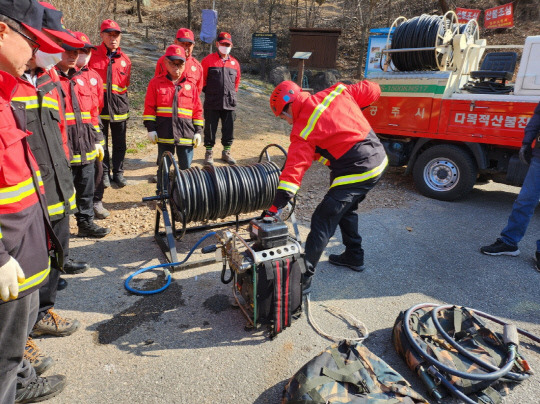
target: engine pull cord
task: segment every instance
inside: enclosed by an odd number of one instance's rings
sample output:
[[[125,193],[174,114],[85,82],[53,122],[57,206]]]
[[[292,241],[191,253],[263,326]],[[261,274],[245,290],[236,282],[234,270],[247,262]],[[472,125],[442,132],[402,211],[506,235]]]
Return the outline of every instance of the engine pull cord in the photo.
[[[335,306],[330,306],[323,304],[321,304],[329,313],[349,324],[353,327],[359,336],[358,338],[345,337],[333,336],[323,331],[314,320],[311,311],[310,293],[305,296],[306,300],[306,309],[308,321],[316,332],[322,336],[332,341],[336,341],[345,340],[353,342],[363,342],[369,335],[368,330],[364,323],[357,319],[349,313]]]
[[[127,278],[124,284],[126,290],[132,293],[139,295],[148,295],[155,294],[159,293],[163,291],[170,285],[172,281],[172,277],[170,271],[166,268],[170,267],[179,266],[185,263],[200,244],[206,239],[216,234],[216,232],[210,232],[197,241],[195,245],[191,249],[186,256],[184,260],[177,262],[155,265],[139,269]],[[165,285],[158,289],[152,290],[141,290],[133,288],[130,284],[131,281],[135,276],[153,269],[157,269],[158,268],[163,268],[164,273],[167,277]]]

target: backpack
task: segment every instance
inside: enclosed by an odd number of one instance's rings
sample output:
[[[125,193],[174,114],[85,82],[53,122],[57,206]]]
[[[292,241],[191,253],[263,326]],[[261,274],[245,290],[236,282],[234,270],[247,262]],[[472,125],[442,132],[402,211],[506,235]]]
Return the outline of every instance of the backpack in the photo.
[[[413,390],[409,383],[398,373],[361,343],[344,340],[329,347],[302,367],[290,380],[285,387],[282,404],[379,404],[383,403],[394,404],[400,403],[411,404],[429,404],[422,396]]]

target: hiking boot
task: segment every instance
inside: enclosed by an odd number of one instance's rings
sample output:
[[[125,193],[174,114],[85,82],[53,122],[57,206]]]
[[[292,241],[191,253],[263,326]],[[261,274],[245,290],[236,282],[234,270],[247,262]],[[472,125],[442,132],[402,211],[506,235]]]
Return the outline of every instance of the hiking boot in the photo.
[[[231,156],[230,150],[223,150],[221,159],[230,165],[234,165],[237,163],[235,159]]]
[[[494,243],[488,246],[481,247],[480,251],[485,254],[495,256],[500,255],[519,256],[520,252],[517,246],[512,246],[506,243],[499,238]]]
[[[204,165],[206,165],[210,166],[214,165],[213,154],[213,150],[206,150],[205,155],[204,161]]]
[[[358,272],[362,272],[365,268],[363,261],[357,260],[358,261],[353,261],[346,256],[345,253],[340,254],[342,255],[332,254],[329,257],[329,262],[335,265],[340,266],[344,266]]]
[[[37,377],[25,387],[19,384],[17,384],[15,403],[30,403],[44,401],[56,396],[63,390],[66,384],[66,378],[62,375],[52,375],[54,376],[42,377]]]
[[[61,337],[70,335],[77,331],[80,326],[80,321],[62,317],[53,311],[52,307],[43,318],[34,325],[31,333],[32,337],[35,337],[43,335],[48,335]]]
[[[101,201],[93,203],[94,217],[97,219],[105,219],[110,216],[110,213],[107,209],[103,207],[103,205]]]
[[[128,184],[122,173],[118,173],[113,175],[113,181],[117,184],[119,188],[123,188],[124,187]]]
[[[43,373],[54,364],[54,360],[50,357],[45,355],[34,342],[31,337],[28,337],[25,348],[24,353],[24,359],[28,360],[34,369],[37,375],[41,375]]]
[[[87,222],[82,222],[78,224],[78,232],[77,237],[81,237],[102,238],[103,237],[110,233],[111,229],[109,228],[102,227],[96,224],[93,221],[89,223]]]
[[[57,291],[60,291],[66,289],[68,285],[68,282],[64,279],[60,277],[59,277],[57,285]]]
[[[540,272],[540,251],[536,251],[535,255],[536,257],[536,270]]]
[[[104,188],[109,188],[111,186],[109,174],[108,173],[104,173],[102,180],[102,181]]]
[[[78,274],[86,272],[89,268],[89,265],[85,262],[74,261],[70,259],[68,259],[64,264],[64,272],[67,274]]]

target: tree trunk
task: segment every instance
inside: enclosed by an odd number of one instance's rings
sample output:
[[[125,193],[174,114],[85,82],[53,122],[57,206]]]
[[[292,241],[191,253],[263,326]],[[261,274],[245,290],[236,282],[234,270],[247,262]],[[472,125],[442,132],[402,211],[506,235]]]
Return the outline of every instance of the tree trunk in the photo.
[[[450,7],[449,9],[448,2],[445,0],[439,0],[439,3],[442,10],[443,15],[444,14],[449,11]]]
[[[137,22],[142,23],[143,23],[141,11],[141,1],[143,0],[137,0],[137,13],[139,21]]]
[[[360,43],[359,50],[360,48],[360,53],[358,61],[357,72],[357,76],[361,79],[365,78],[363,76],[364,71],[363,66],[363,59],[365,55],[367,46],[366,47],[366,42],[369,29],[369,23],[371,22],[373,14],[373,10],[375,5],[376,0],[369,0],[368,11],[367,18],[364,19],[362,26],[362,30]]]
[[[191,29],[192,21],[192,15],[191,4],[191,0],[187,0],[187,21],[188,29]]]

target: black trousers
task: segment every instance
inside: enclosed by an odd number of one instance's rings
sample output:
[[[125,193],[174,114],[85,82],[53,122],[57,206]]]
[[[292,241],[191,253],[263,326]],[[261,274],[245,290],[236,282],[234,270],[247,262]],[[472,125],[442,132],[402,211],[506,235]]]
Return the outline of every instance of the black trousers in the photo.
[[[222,135],[221,142],[222,146],[231,146],[233,142],[234,121],[236,118],[236,114],[234,110],[214,110],[204,109],[204,116],[205,121],[204,130],[204,147],[213,147],[216,142],[216,135],[219,122],[221,119],[221,131]]]
[[[104,150],[104,158],[103,162],[104,174],[108,174],[112,171],[113,175],[124,172],[123,167],[127,146],[126,143],[127,121],[115,122],[111,122],[108,120],[102,120],[103,128],[103,133],[105,141]],[[109,126],[110,130],[112,147],[112,153],[109,152]],[[112,168],[111,165],[111,159],[112,161]]]
[[[54,307],[57,293],[58,281],[60,277],[60,272],[58,268],[51,266],[49,277],[47,282],[41,285],[39,289],[39,310],[36,323],[40,321],[47,313],[48,310]],[[69,254],[69,241],[70,235],[69,220],[69,216],[66,216],[60,220],[50,221],[54,232],[62,246],[64,254],[64,262],[66,262]]]
[[[338,225],[342,234],[342,239],[345,246],[345,252],[351,260],[363,262],[364,254],[362,247],[362,238],[358,231],[358,215],[356,211],[360,202],[364,200],[368,192],[373,188],[380,178],[380,176],[368,182],[357,185],[353,188],[344,189],[339,187],[331,188],[317,207],[314,212],[311,221],[311,228],[306,240],[305,251],[305,257],[309,271],[313,272],[320,259],[320,258],[330,239],[334,234]]]
[[[28,336],[35,322],[38,310],[39,302],[39,294],[37,290],[17,300],[1,303],[0,306],[0,404],[13,404],[15,400],[16,390],[18,382],[24,385],[33,380],[36,376],[31,365],[27,360],[23,361],[23,356],[24,350]]]
[[[93,202],[98,202],[102,201],[104,193],[103,177],[104,173],[104,164],[96,158],[95,163],[95,169],[94,180],[95,186],[94,193]]]
[[[95,166],[93,161],[89,164],[81,165],[71,165],[76,193],[76,203],[79,211],[75,213],[77,224],[84,222],[92,222],[94,217],[93,207],[94,187],[94,174]]]

